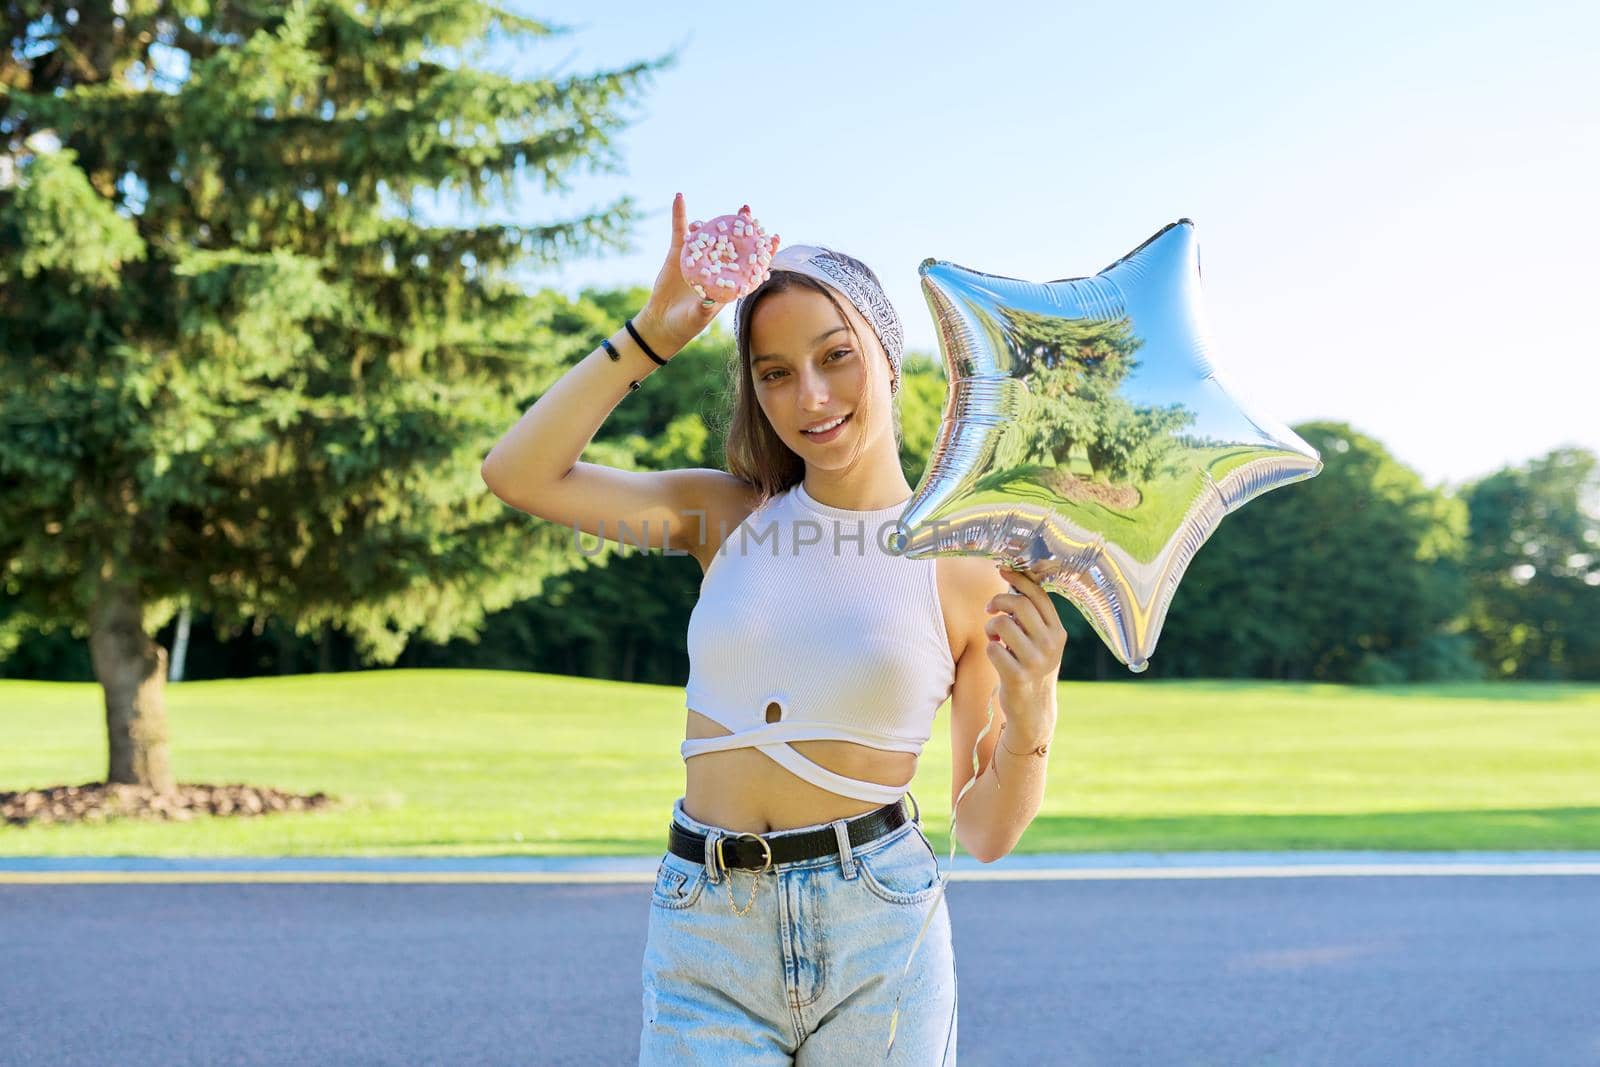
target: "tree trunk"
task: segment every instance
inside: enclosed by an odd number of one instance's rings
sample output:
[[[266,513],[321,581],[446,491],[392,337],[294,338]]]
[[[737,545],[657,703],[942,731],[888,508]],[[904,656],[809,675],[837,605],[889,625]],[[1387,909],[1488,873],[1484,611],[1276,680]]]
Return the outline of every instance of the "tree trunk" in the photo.
[[[275,651],[275,673],[281,676],[293,674],[298,666],[296,640],[293,630],[275,620],[273,628],[273,643]]]
[[[184,676],[186,656],[191,626],[191,605],[186,601],[180,611],[175,629],[174,644],[170,659],[168,680],[174,682],[182,681]]]
[[[107,782],[144,785],[162,792],[172,792],[176,785],[170,766],[164,690],[167,667],[167,651],[144,632],[141,602],[137,588],[102,578],[90,615],[90,654],[95,676],[104,689],[109,753]]]

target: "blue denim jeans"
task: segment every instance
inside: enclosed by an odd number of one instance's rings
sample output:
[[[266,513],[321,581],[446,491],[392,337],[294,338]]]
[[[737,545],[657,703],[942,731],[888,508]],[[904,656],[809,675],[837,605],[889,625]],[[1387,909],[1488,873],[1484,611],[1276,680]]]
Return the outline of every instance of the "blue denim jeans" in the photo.
[[[652,892],[643,968],[643,1018],[640,1065],[726,1064],[730,1065],[888,1063],[935,1067],[956,1063],[957,995],[949,915],[940,887],[937,857],[918,821],[911,821],[863,845],[850,846],[846,818],[762,835],[767,839],[832,827],[840,844],[838,854],[774,865],[758,877],[752,869],[721,870],[715,862],[716,837],[737,834],[688,817],[679,796],[672,816],[680,826],[708,836],[705,860],[687,860],[667,850],[661,858]],[[893,1048],[885,1058],[897,990],[900,998]],[[912,948],[931,904],[935,914],[913,956]]]

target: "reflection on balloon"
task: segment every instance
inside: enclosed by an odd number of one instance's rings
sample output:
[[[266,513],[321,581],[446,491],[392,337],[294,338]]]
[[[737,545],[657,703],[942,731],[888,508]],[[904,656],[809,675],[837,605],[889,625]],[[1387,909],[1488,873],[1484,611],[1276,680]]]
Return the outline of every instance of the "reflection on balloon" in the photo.
[[[930,462],[887,547],[910,558],[944,555],[985,555],[1018,568],[1077,606],[1119,660],[1136,672],[1146,670],[1174,594],[1191,559],[1226,514],[1269,490],[1314,476],[1322,467],[1317,451],[1280,422],[1246,409],[1216,376],[1201,302],[1198,251],[1191,220],[1180,219],[1095,276],[1036,283],[979,272],[930,257],[918,268],[950,379],[945,410]]]

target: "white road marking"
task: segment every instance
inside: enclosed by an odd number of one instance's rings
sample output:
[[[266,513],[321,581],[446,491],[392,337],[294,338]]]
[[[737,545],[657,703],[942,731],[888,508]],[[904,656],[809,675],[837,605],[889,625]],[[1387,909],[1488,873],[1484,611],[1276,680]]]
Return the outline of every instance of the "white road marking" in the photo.
[[[96,871],[0,871],[0,884],[177,884],[244,883],[319,884],[332,883],[425,884],[650,884],[655,880],[653,871],[503,871],[193,870],[135,871],[100,870]],[[943,871],[951,882],[978,881],[1177,880],[1301,877],[1480,876],[1600,876],[1600,862],[1470,863],[1406,863],[1066,868]]]

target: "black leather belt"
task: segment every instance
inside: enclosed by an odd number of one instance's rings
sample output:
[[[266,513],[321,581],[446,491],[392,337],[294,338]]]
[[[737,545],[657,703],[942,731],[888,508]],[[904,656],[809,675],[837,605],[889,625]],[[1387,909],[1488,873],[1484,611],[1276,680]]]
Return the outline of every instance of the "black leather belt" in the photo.
[[[838,854],[839,844],[834,830],[830,827],[782,836],[763,837],[751,832],[729,833],[719,841],[722,867],[758,870],[784,863]],[[908,791],[913,810],[909,815],[900,800],[847,820],[848,837],[853,848],[867,843],[905,824],[908,820],[920,821],[920,807]],[[685,859],[704,863],[706,858],[706,835],[683,828],[675,819],[669,825],[668,851]]]

